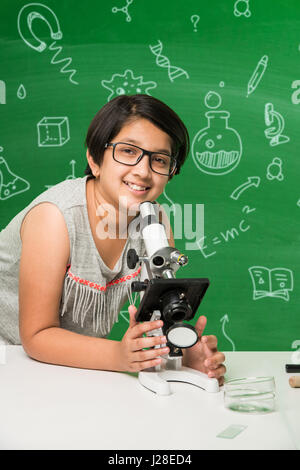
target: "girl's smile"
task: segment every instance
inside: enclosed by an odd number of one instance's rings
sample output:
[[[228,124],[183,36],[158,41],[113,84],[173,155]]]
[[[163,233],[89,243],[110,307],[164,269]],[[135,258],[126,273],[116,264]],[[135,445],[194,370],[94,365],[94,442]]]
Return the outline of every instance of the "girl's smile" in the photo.
[[[147,154],[134,166],[129,166],[118,162],[113,159],[113,150],[112,146],[108,146],[104,152],[103,160],[100,166],[94,163],[91,156],[87,154],[89,164],[97,178],[93,180],[95,197],[97,205],[102,204],[109,204],[113,206],[117,212],[120,209],[137,211],[140,203],[146,200],[155,201],[163,191],[168,180],[168,176],[159,174],[152,171]],[[137,118],[126,123],[117,135],[111,140],[114,142],[122,142],[131,144],[146,149],[151,152],[162,152],[166,154],[171,154],[171,141],[168,135],[148,120],[144,118]]]

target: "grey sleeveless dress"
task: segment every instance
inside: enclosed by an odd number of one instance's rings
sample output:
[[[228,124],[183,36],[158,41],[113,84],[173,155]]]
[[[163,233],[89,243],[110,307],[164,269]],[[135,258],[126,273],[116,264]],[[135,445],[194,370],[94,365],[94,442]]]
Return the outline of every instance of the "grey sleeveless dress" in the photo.
[[[113,269],[109,269],[101,258],[96,248],[89,223],[86,198],[86,183],[88,176],[71,180],[66,180],[52,187],[37,197],[25,209],[15,216],[5,229],[0,232],[0,342],[8,344],[20,344],[18,320],[19,313],[18,296],[18,288],[19,266],[21,250],[20,228],[25,215],[34,207],[43,202],[49,202],[55,204],[64,216],[68,231],[70,243],[70,257],[66,272],[59,311],[60,327],[89,336],[104,337],[109,333],[113,325],[117,321],[119,312],[122,306],[128,299],[128,290],[133,281],[139,279],[140,268],[130,269],[127,266],[126,256],[129,248],[134,248],[141,257],[145,252],[144,244],[139,232],[139,216],[129,224],[128,231],[129,235],[122,253]],[[42,277],[48,274],[41,272]]]

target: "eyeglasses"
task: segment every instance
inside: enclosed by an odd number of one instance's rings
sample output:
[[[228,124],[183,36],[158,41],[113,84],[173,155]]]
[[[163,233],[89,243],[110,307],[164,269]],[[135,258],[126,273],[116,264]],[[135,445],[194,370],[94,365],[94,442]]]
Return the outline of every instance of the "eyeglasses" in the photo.
[[[113,159],[119,163],[130,166],[134,166],[138,164],[146,154],[149,158],[149,164],[152,171],[162,175],[169,176],[173,174],[176,168],[176,160],[173,156],[166,154],[157,152],[153,152],[145,150],[137,146],[130,144],[122,142],[115,143],[107,143],[104,148],[113,147]]]

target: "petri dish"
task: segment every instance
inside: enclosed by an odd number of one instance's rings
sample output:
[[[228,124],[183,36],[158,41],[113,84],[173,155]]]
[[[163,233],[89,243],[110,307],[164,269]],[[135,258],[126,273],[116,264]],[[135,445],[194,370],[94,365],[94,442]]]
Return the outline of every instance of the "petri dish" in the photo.
[[[232,379],[224,383],[224,401],[225,407],[231,410],[246,413],[267,413],[275,410],[275,379],[271,376],[264,377],[252,377]]]

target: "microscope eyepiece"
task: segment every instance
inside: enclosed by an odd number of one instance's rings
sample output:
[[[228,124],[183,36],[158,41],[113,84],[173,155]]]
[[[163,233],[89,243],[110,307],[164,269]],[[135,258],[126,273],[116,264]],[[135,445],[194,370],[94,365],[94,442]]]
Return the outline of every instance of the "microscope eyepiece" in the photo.
[[[152,260],[153,264],[158,267],[163,265],[165,261],[163,257],[161,256],[155,256]]]

